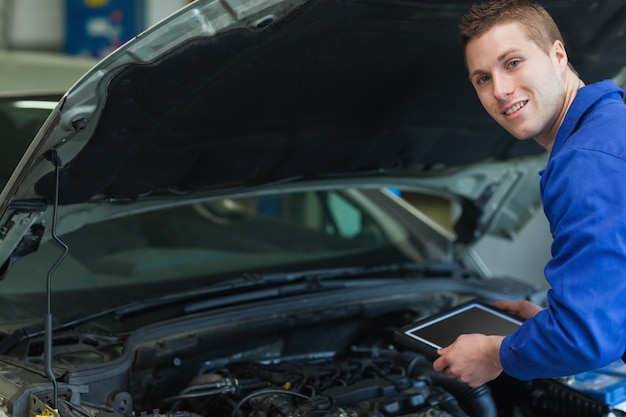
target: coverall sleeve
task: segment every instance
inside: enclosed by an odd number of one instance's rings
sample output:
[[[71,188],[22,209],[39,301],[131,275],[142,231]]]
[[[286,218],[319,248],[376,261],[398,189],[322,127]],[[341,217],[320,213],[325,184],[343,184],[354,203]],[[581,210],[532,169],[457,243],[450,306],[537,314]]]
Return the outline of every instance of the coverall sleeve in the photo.
[[[550,161],[544,171],[543,194],[544,207],[554,238],[551,250],[553,258],[546,264],[545,275],[551,288],[548,292],[549,307],[524,323],[516,333],[505,338],[500,348],[500,359],[506,373],[521,380],[571,375],[598,368],[622,357],[626,346],[626,160],[597,150],[571,149],[562,152]]]

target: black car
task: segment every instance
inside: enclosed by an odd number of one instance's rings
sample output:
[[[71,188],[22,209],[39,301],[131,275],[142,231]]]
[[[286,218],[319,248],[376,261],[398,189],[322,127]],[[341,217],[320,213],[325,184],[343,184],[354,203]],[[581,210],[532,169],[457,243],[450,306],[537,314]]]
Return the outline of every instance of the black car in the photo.
[[[516,279],[481,274],[471,248],[487,234],[511,238],[540,207],[537,172],[544,166],[548,155],[532,141],[516,141],[487,117],[467,79],[456,26],[470,1],[320,0],[272,0],[196,1],[144,32],[99,62],[57,102],[7,181],[0,197],[0,414],[6,416],[210,416],[214,417],[599,416],[620,414],[619,396],[607,397],[605,386],[576,385],[577,377],[519,382],[505,375],[474,389],[433,371],[430,359],[394,341],[394,331],[423,317],[444,311],[469,300],[528,299],[541,302],[545,288]],[[586,82],[612,78],[624,85],[626,6],[622,1],[544,1],[563,30],[570,58]],[[440,223],[425,214],[432,205],[446,219]],[[610,372],[621,389],[620,367]]]

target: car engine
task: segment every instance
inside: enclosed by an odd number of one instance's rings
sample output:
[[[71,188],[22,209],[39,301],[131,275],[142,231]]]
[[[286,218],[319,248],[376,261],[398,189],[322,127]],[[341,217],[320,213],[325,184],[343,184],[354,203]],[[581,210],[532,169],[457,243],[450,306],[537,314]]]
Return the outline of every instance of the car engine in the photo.
[[[5,340],[0,369],[0,417],[413,417],[597,417],[621,415],[604,403],[571,388],[565,380],[518,381],[503,374],[490,383],[473,388],[432,369],[431,359],[396,344],[393,338],[394,330],[415,320],[415,309],[402,307],[402,297],[383,298],[377,289],[378,302],[373,296],[364,304],[364,291],[359,292],[359,305],[354,305],[326,293],[307,308],[307,298],[261,304],[157,322],[127,333],[121,331],[115,334],[97,330],[97,325],[54,332],[52,358],[58,386],[56,394],[44,370],[45,335],[22,337],[15,344]],[[420,315],[449,305],[448,300],[437,303],[431,295],[421,295],[425,300]],[[407,297],[407,305],[415,305],[415,297]],[[117,324],[132,323],[131,317]],[[159,310],[147,315],[152,320]],[[146,319],[145,312],[137,318]]]
[[[169,412],[177,412],[182,408],[197,414],[218,417],[284,417],[291,416],[306,417],[425,416],[495,416],[495,405],[487,387],[472,389],[453,381],[447,381],[443,386],[429,369],[430,365],[420,355],[381,349],[355,348],[347,354],[331,357],[294,358],[285,360],[256,363],[245,362],[231,365],[223,369],[217,369],[193,379],[185,389],[175,396],[164,398],[161,402]]]

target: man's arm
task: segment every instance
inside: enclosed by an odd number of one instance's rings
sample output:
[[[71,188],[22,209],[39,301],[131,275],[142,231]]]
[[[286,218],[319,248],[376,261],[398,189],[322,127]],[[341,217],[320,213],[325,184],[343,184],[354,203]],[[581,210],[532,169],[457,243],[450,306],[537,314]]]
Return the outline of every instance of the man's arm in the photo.
[[[524,323],[519,330],[503,340],[500,351],[500,361],[506,373],[518,379],[548,378],[574,374],[601,367],[623,356],[626,343],[626,311],[623,300],[626,296],[626,221],[623,210],[626,205],[626,190],[623,181],[626,171],[625,159],[601,151],[578,148],[563,150],[551,159],[543,173],[542,180],[544,208],[554,239],[551,250],[553,256],[546,265],[545,275],[550,287],[547,293],[549,306]],[[594,139],[586,137],[589,126],[577,137],[571,136],[570,141],[584,140],[594,147]],[[603,143],[622,140],[615,135],[605,134],[611,141],[606,140],[603,133]]]

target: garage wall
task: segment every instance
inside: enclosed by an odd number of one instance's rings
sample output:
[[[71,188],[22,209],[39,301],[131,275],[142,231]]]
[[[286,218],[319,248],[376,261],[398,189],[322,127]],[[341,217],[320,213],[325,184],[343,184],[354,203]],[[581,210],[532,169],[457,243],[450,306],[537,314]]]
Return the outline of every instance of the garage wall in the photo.
[[[4,10],[4,17],[0,23],[0,32],[3,38],[0,42],[0,48],[43,51],[63,51],[64,42],[65,12],[65,0],[0,0],[0,12]],[[186,4],[188,0],[145,0],[145,21],[148,26],[162,19]]]
[[[484,271],[487,276],[511,276],[544,288],[549,288],[543,272],[544,268],[551,257],[551,247],[552,239],[549,224],[542,210],[537,210],[530,221],[526,224],[512,240],[508,240],[489,236],[484,237],[476,248],[476,253],[483,263]]]

